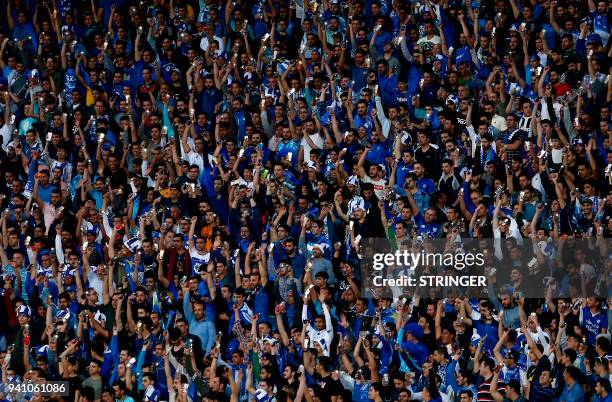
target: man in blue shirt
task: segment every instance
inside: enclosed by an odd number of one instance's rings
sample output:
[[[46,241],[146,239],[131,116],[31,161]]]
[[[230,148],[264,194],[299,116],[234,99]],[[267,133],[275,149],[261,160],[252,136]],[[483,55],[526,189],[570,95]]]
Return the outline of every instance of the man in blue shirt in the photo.
[[[183,310],[185,314],[185,317],[189,324],[189,331],[192,335],[196,335],[200,338],[203,348],[208,354],[214,346],[216,333],[214,321],[206,319],[205,312],[206,311],[204,302],[200,300],[196,300],[193,304],[193,309],[189,292],[189,285],[185,285],[183,289],[184,296],[183,299]]]
[[[595,344],[597,335],[599,335],[603,329],[608,329],[608,320],[607,313],[602,312],[599,306],[599,302],[594,298],[586,298],[586,307],[582,308],[582,313],[580,317],[580,322],[581,326],[585,327],[587,331],[587,338],[590,344]]]
[[[585,395],[583,390],[581,386],[577,380],[579,376],[579,369],[573,366],[570,366],[565,368],[563,372],[563,378],[565,383],[559,402],[585,402]]]
[[[410,172],[406,177],[405,188],[407,193],[411,194],[412,198],[414,199],[419,210],[426,210],[429,206],[430,202],[430,198],[428,194],[424,191],[418,187],[418,180],[416,175],[414,172]]]
[[[595,388],[595,394],[593,397],[593,402],[612,402],[612,397],[610,383],[607,378],[600,378],[596,381]]]

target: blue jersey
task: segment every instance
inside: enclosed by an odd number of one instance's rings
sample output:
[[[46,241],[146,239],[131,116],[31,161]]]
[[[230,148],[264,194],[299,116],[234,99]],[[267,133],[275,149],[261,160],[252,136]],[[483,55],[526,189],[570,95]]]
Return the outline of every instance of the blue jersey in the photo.
[[[600,311],[594,315],[588,307],[584,307],[583,310],[582,320],[582,324],[586,327],[587,331],[587,339],[590,344],[594,345],[596,340],[596,336],[601,333],[601,328],[608,328],[608,322],[607,315]]]
[[[425,235],[429,237],[434,238],[439,237],[441,226],[438,222],[427,223],[420,211],[414,218],[415,224],[417,225],[418,235]]]

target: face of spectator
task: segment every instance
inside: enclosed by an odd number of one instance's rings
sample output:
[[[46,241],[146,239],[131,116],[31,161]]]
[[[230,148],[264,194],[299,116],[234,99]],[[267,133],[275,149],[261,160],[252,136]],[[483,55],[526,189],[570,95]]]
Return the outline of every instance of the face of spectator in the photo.
[[[94,362],[90,362],[88,369],[89,375],[92,376],[97,375],[99,372],[99,368],[100,368],[98,364]]]

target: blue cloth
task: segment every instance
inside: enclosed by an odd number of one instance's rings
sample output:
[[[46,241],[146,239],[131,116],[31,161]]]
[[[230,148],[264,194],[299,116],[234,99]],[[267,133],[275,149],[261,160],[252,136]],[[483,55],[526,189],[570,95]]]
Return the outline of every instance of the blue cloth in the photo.
[[[201,320],[196,319],[191,308],[189,293],[187,293],[183,299],[183,310],[185,317],[189,323],[189,333],[199,337],[201,341],[203,349],[208,353],[210,352],[215,344],[216,331],[214,322],[205,319]]]
[[[436,222],[427,223],[424,218],[421,212],[414,216],[414,220],[417,228],[417,233],[420,235],[425,235],[434,238],[439,236],[441,228],[440,224]]]
[[[583,390],[580,384],[576,383],[571,387],[567,384],[566,384],[559,400],[561,402],[585,402],[585,395]]]
[[[592,314],[588,307],[583,307],[583,318],[582,325],[586,327],[587,333],[587,339],[589,344],[594,345],[596,341],[596,336],[601,333],[601,329],[608,328],[608,320],[607,313],[600,311],[596,314]]]

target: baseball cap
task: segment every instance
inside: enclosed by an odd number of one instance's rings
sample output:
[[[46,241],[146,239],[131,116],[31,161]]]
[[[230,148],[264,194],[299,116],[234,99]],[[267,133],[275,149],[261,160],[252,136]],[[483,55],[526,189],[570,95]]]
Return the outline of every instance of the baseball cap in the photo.
[[[17,315],[26,315],[24,316],[30,317],[31,315],[31,309],[29,306],[25,305],[20,305],[17,311]]]
[[[405,332],[411,334],[417,338],[417,339],[421,339],[423,337],[424,333],[422,327],[416,323],[409,323],[406,327]]]

